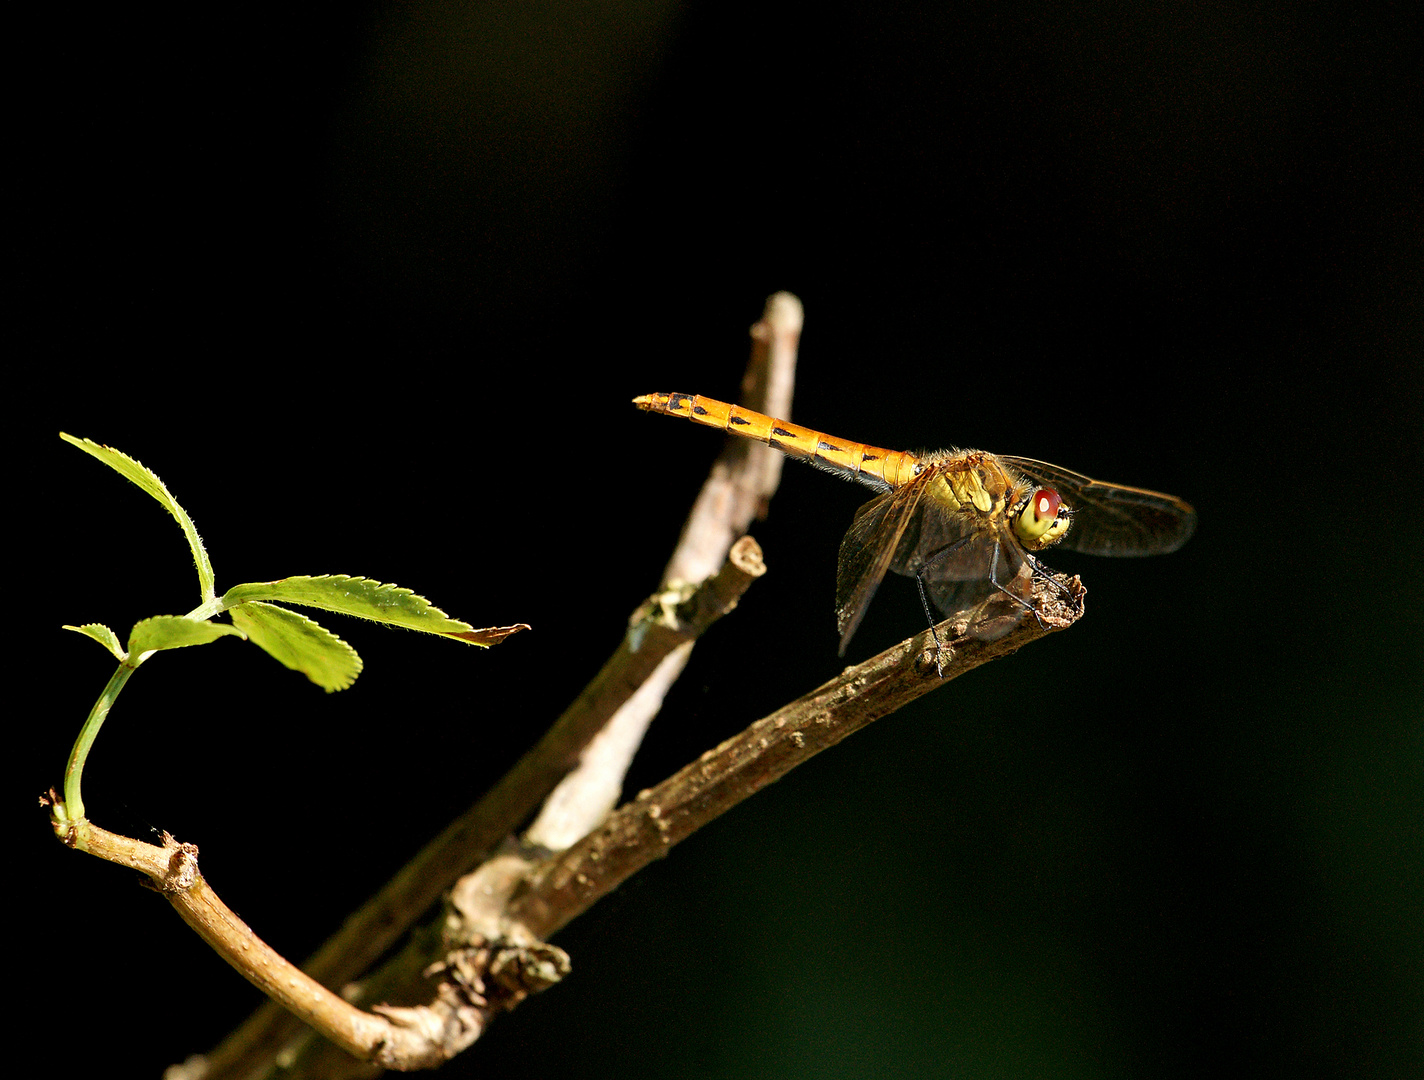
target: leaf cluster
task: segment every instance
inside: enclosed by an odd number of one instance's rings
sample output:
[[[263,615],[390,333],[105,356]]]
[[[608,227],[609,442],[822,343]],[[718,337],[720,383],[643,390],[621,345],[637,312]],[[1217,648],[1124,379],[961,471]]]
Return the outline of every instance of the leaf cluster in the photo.
[[[190,547],[198,574],[202,603],[185,615],[158,615],[140,621],[131,629],[126,646],[110,628],[98,622],[66,627],[96,640],[123,664],[135,668],[158,651],[209,643],[225,636],[237,636],[255,644],[285,666],[301,673],[328,692],[349,688],[363,668],[362,660],[349,644],[311,618],[285,605],[308,607],[406,628],[486,647],[526,626],[478,628],[454,618],[408,589],[362,577],[343,575],[300,576],[237,585],[218,597],[212,563],[191,518],[153,471],[119,450],[62,433],[60,437],[109,466],[157,500],[178,523]],[[213,621],[226,612],[231,622]]]

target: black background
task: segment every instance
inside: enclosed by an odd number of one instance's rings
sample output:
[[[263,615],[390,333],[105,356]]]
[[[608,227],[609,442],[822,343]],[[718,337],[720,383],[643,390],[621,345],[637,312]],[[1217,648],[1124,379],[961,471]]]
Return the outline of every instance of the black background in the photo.
[[[525,620],[535,628],[489,653],[324,616],[368,664],[353,690],[329,697],[237,640],[159,657],[130,683],[91,756],[84,792],[94,821],[138,836],[160,827],[200,846],[207,879],[271,944],[298,959],[526,748],[601,664],[658,574],[719,441],[713,433],[634,411],[627,399],[655,389],[735,396],[750,324],[777,288],[801,295],[807,316],[794,418],[842,437],[900,447],[984,446],[1182,495],[1199,508],[1199,533],[1180,554],[1149,561],[1049,560],[1086,577],[1090,616],[1078,627],[958,681],[820,757],[676,849],[559,935],[574,975],[504,1019],[444,1075],[1111,1077],[1418,1075],[1424,1065],[1424,597],[1415,563],[1421,516],[1420,37],[1406,6],[1341,14],[1328,4],[872,5],[422,3],[58,14],[15,35],[12,179],[11,530],[24,554],[12,571],[10,811],[27,1034],[48,1038],[56,1069],[143,1077],[217,1042],[259,999],[128,872],[62,851],[32,800],[53,782],[111,663],[60,625],[188,611],[198,594],[181,536],[154,502],[54,436],[61,429],[120,447],[157,471],[199,524],[223,587],[295,573],[354,572],[409,586],[477,626]],[[831,600],[836,544],[862,493],[795,465],[758,536],[771,572],[699,647],[629,777],[634,792],[838,670]],[[911,587],[889,583],[849,657],[858,661],[922,626]]]

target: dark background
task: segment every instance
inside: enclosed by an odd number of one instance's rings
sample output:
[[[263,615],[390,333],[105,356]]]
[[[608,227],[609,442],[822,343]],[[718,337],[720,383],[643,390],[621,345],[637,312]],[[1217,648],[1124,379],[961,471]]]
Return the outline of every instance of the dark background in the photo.
[[[1424,593],[1415,564],[1421,516],[1420,38],[1408,5],[1342,14],[1320,4],[822,4],[812,17],[780,4],[314,4],[280,15],[220,9],[60,13],[15,35],[10,428],[22,562],[12,567],[11,799],[26,1035],[48,1038],[56,1068],[141,1077],[216,1043],[259,999],[128,872],[61,851],[32,800],[53,782],[111,663],[58,625],[188,611],[198,594],[181,536],[154,502],[54,436],[61,429],[115,445],[155,468],[198,522],[223,587],[295,573],[352,572],[408,585],[476,625],[527,620],[535,629],[488,653],[323,615],[368,664],[353,690],[329,697],[236,640],[158,658],[127,689],[91,756],[84,793],[95,821],[137,835],[162,827],[197,845],[214,888],[273,945],[298,959],[527,747],[597,669],[658,574],[719,441],[712,433],[634,411],[627,399],[654,389],[736,396],[749,326],[772,290],[796,291],[808,311],[794,418],[843,437],[898,447],[984,446],[1182,495],[1199,508],[1199,533],[1180,554],[1144,562],[1054,558],[1092,589],[1083,624],[954,683],[815,760],[676,849],[557,937],[575,961],[571,979],[500,1020],[445,1076],[985,1077],[1408,1076],[1424,1071]],[[793,465],[759,537],[771,572],[700,646],[629,778],[636,791],[838,670],[831,600],[837,542],[863,493]],[[849,657],[861,660],[922,626],[911,587],[885,587]]]

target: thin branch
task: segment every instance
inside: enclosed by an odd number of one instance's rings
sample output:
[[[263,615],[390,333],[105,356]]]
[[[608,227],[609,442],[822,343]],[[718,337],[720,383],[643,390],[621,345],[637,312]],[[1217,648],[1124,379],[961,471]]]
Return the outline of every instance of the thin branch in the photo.
[[[221,957],[252,983],[352,1055],[380,1062],[387,1067],[406,1067],[419,1061],[428,1040],[394,1020],[363,1012],[308,977],[266,944],[217,897],[198,870],[198,848],[192,844],[181,844],[165,832],[161,848],[110,832],[89,822],[83,822],[83,849],[101,858],[141,871],[182,917]]]
[[[1015,651],[1034,640],[1072,625],[1082,614],[1083,587],[1077,579],[1060,579],[1058,589],[1039,581],[1034,592],[1039,618],[1006,616],[999,597],[968,623],[962,615],[937,627],[950,655],[940,657],[943,675],[938,674],[929,630],[845,671],[816,690],[756,722],[655,787],[642,791],[578,844],[531,869],[505,916],[537,938],[547,938],[651,861],[663,857],[678,842],[805,761],[862,728],[967,671]],[[986,640],[979,628],[993,625],[994,619],[1013,621],[1012,630]]]
[[[767,446],[730,437],[693,505],[664,575],[664,602],[673,602],[693,583],[723,579],[730,567],[758,577],[764,570],[760,550],[744,532],[754,517],[763,517],[779,482],[783,455]],[[554,851],[566,849],[598,825],[616,805],[631,760],[668,690],[680,675],[692,650],[690,644],[664,661],[655,674],[632,695],[585,750],[578,765],[550,795],[539,817],[524,836],[525,843]],[[778,292],[767,299],[762,319],[750,328],[751,354],[742,382],[743,400],[759,411],[789,414],[801,330],[805,319],[800,301],[790,293]]]
[[[525,833],[524,843],[555,851],[566,849],[589,832],[612,811],[621,795],[624,777],[646,731],[672,684],[680,675],[692,650],[692,639],[667,654],[649,678],[644,681],[583,751],[578,767],[572,770],[549,795],[537,819]],[[734,544],[722,569],[693,594],[694,601],[719,612],[732,609],[750,582],[765,572],[760,549],[748,535]]]

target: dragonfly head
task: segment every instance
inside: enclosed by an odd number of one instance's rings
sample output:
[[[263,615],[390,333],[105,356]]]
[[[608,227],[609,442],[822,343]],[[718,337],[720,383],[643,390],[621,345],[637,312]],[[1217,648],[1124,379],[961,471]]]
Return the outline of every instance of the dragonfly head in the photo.
[[[1071,525],[1072,510],[1063,503],[1059,494],[1053,489],[1044,487],[1033,490],[1031,494],[1014,505],[1010,511],[1014,531],[1025,548],[1030,551],[1038,551],[1053,545],[1062,539]]]

